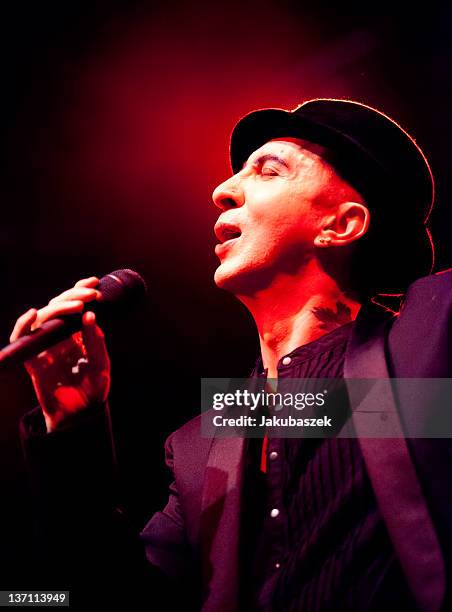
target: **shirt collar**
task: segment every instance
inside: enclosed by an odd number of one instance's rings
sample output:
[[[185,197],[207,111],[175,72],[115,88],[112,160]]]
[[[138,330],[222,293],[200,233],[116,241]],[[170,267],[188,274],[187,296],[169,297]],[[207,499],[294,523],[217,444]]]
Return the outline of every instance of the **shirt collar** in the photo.
[[[351,321],[329,332],[310,342],[298,347],[280,358],[278,362],[278,369],[284,365],[284,360],[290,360],[289,364],[298,364],[305,360],[321,354],[331,349],[347,340],[355,321]],[[264,370],[261,354],[256,359],[254,368],[250,377],[261,377],[263,378],[267,376],[267,369]]]

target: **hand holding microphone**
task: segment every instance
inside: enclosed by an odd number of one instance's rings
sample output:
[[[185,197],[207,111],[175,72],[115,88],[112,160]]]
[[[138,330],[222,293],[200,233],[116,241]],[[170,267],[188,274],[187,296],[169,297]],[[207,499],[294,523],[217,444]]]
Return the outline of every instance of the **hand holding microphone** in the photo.
[[[61,427],[70,417],[91,405],[106,401],[110,387],[110,361],[101,327],[97,323],[98,318],[102,323],[113,314],[121,314],[123,310],[145,296],[146,290],[144,281],[137,273],[130,270],[118,270],[102,278],[92,277],[78,281],[73,287],[57,296],[41,309],[31,309],[18,318],[10,338],[11,344],[0,352],[0,364],[10,361],[25,360],[26,368],[31,377],[49,432]]]

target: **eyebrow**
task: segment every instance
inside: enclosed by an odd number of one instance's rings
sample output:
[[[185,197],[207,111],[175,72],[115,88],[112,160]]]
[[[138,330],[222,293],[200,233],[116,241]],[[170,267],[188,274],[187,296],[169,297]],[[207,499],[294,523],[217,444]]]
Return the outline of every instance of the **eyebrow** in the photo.
[[[287,162],[282,158],[274,154],[264,154],[260,156],[253,162],[253,165],[261,165],[267,161],[273,161],[289,169],[289,166]],[[246,166],[248,162],[245,162],[244,166]]]

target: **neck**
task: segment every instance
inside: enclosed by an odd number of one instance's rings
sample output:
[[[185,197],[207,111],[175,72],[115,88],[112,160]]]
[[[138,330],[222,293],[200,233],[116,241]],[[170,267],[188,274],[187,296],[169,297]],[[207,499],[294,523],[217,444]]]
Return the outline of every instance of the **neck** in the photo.
[[[306,344],[355,319],[360,308],[360,303],[346,295],[332,278],[319,266],[315,260],[308,263],[296,275],[280,274],[276,275],[268,286],[250,295],[241,295],[237,296],[249,309],[256,323],[259,335],[261,352],[264,368],[268,369],[268,378],[277,378],[277,365],[280,358],[302,345]]]

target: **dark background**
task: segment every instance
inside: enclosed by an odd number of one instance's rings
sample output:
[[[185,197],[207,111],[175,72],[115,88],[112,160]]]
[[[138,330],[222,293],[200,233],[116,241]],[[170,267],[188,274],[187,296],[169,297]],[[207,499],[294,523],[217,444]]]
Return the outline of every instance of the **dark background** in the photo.
[[[163,442],[168,433],[199,412],[199,377],[246,376],[253,364],[258,346],[250,315],[233,297],[215,288],[212,278],[217,262],[212,228],[217,215],[209,198],[214,187],[229,174],[227,151],[229,134],[235,122],[248,111],[269,105],[290,108],[312,97],[350,97],[382,109],[413,134],[431,162],[437,185],[437,201],[429,223],[436,243],[436,270],[452,265],[449,156],[451,129],[452,8],[444,3],[425,2],[418,8],[382,1],[369,10],[368,3],[290,2],[232,0],[227,3],[108,1],[25,2],[1,5],[1,116],[3,121],[0,236],[2,292],[0,303],[0,341],[6,344],[16,317],[31,306],[38,307],[82,277],[126,267],[136,268],[149,283],[148,306],[124,322],[109,339],[113,365],[112,412],[119,458],[124,476],[126,506],[138,528],[165,501],[167,476],[163,460]],[[32,513],[17,431],[19,419],[35,402],[30,383],[22,371],[2,376],[0,446],[2,497],[0,531],[1,588],[23,588]]]

